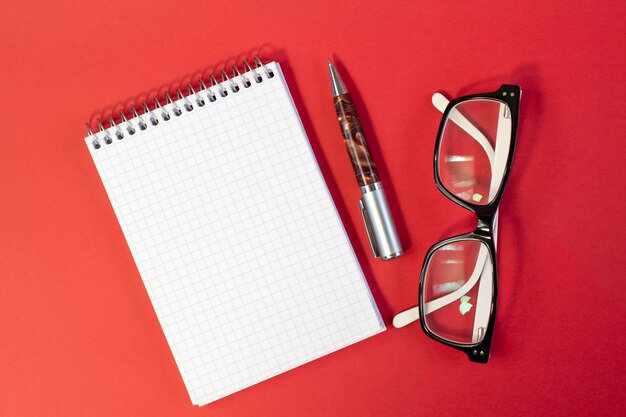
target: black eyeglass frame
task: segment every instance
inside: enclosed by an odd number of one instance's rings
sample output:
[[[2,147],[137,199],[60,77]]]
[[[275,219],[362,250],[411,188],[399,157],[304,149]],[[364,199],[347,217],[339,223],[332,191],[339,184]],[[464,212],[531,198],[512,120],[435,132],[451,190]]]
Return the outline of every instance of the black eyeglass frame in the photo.
[[[521,88],[516,85],[504,84],[495,92],[463,96],[450,101],[443,113],[438,132],[435,148],[434,166],[435,180],[438,189],[448,198],[476,215],[478,219],[477,228],[472,232],[451,237],[434,244],[428,251],[425,258],[420,276],[419,295],[419,310],[421,327],[425,334],[438,342],[466,353],[472,362],[487,363],[489,358],[495,322],[497,299],[497,269],[496,250],[493,232],[496,215],[511,169],[516,142],[519,113],[519,105],[521,97]],[[441,180],[438,168],[440,147],[449,112],[460,103],[478,99],[486,99],[499,101],[508,105],[511,116],[511,134],[509,151],[502,180],[498,190],[492,201],[485,205],[472,204],[461,199],[446,189]],[[469,240],[478,241],[486,245],[493,267],[493,287],[490,314],[487,328],[484,336],[480,342],[472,344],[464,344],[452,342],[437,335],[427,327],[425,309],[423,298],[426,272],[432,257],[437,250],[443,246],[462,240]]]

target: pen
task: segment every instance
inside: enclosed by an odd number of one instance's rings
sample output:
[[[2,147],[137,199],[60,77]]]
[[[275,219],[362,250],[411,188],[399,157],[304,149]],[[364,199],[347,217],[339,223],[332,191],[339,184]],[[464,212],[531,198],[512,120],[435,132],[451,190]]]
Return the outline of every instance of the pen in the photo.
[[[362,130],[353,104],[349,94],[330,59],[328,63],[336,113],[345,142],[362,196],[359,203],[373,255],[384,260],[389,260],[399,257],[403,252],[380,179]]]

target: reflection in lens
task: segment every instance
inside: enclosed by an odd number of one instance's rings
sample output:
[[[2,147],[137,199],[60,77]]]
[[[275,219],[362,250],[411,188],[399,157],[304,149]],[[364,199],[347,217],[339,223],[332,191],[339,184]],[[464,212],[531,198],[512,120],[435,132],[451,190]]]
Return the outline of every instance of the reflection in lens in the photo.
[[[424,323],[431,332],[448,341],[463,344],[472,344],[479,343],[485,335],[490,315],[493,290],[493,263],[487,245],[479,241],[467,239],[453,242],[443,246],[435,251],[430,258],[425,272],[422,299],[425,310]]]
[[[500,187],[504,174],[510,146],[512,126],[511,113],[506,103],[492,99],[473,99],[456,104],[448,114],[438,150],[438,173],[444,187],[458,198],[475,205],[486,205],[492,201]]]

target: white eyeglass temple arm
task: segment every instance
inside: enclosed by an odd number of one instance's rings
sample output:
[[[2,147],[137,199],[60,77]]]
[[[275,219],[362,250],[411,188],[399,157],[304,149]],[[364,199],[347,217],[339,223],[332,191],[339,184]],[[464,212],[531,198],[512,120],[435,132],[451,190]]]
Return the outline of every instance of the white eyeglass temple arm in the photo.
[[[507,156],[508,158],[511,143],[512,121],[510,110],[506,104],[500,103],[498,122],[496,133],[494,160],[490,162],[492,171],[489,196],[489,202],[494,198],[498,191],[506,168]]]
[[[493,199],[499,190],[506,167],[506,163],[510,148],[510,138],[512,126],[512,121],[510,111],[506,104],[501,103],[499,109],[498,125],[496,132],[495,150],[489,194],[489,202]],[[491,311],[491,302],[493,291],[493,270],[494,262],[486,262],[484,272],[486,279],[481,279],[479,285],[476,306],[473,330],[473,342],[476,343],[482,339],[483,332],[487,329]],[[494,248],[497,248],[498,212],[494,214],[493,226]]]
[[[403,311],[394,316],[392,323],[395,328],[400,328],[405,326],[416,321],[420,319],[419,312],[419,306],[416,306],[409,309]]]
[[[484,274],[484,278],[480,279],[477,297],[473,331],[472,335],[474,344],[478,342],[482,339],[483,335],[487,328],[490,316],[493,285],[493,261],[489,261],[484,263],[484,268],[481,274]]]

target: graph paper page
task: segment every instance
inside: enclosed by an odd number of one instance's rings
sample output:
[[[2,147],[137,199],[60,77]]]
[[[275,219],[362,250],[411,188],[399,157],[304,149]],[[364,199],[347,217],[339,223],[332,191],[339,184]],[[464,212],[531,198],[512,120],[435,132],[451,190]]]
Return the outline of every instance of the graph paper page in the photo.
[[[171,104],[163,107],[172,115],[169,121],[162,120],[153,127],[145,116],[148,128],[118,140],[111,129],[112,144],[106,145],[100,133],[101,148],[94,149],[91,138],[85,139],[193,404],[203,405],[385,330],[385,328],[321,174],[278,64],[273,62],[267,66],[276,75],[222,98],[199,107],[192,99],[194,110],[187,111],[180,100],[181,116],[174,116]]]

